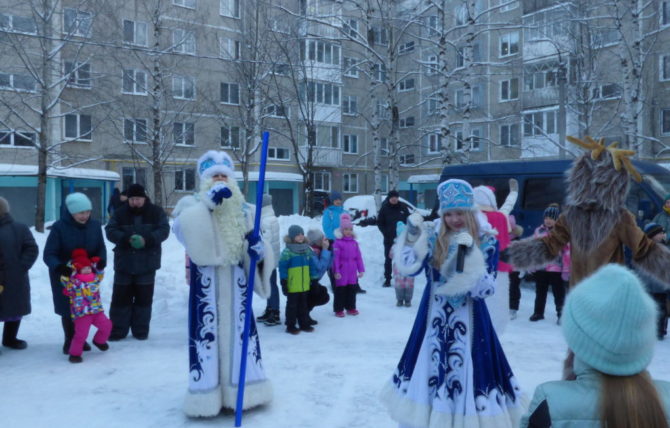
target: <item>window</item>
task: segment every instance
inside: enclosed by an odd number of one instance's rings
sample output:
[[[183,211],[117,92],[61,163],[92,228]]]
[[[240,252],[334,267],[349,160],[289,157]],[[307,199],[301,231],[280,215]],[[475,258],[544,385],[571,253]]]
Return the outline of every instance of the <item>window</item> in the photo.
[[[376,27],[372,27],[371,32],[371,40],[369,40],[370,44],[374,46],[375,44],[380,45],[388,45],[388,30],[384,28]]]
[[[405,43],[400,45],[398,49],[398,53],[400,54],[404,54],[413,51],[415,46],[415,42],[413,41],[409,41]]]
[[[285,148],[273,147],[268,147],[268,159],[279,160],[290,160],[290,154],[289,149]]]
[[[407,78],[399,82],[398,87],[399,92],[409,91],[414,89],[415,85],[415,81],[414,78]]]
[[[406,154],[404,155],[400,155],[399,157],[399,161],[400,165],[411,165],[415,164],[415,158],[414,154]]]
[[[343,173],[343,191],[346,193],[358,193],[358,173]]]
[[[0,89],[8,89],[18,91],[33,92],[36,90],[36,86],[37,82],[29,75],[14,74],[4,73],[0,73]]]
[[[438,15],[431,15],[424,17],[425,32],[427,37],[434,37],[439,35],[438,26]]]
[[[220,90],[221,103],[238,105],[240,100],[239,93],[239,85],[235,83],[221,83]]]
[[[286,118],[290,117],[290,109],[288,106],[271,104],[265,107],[264,113],[269,116],[281,118]]]
[[[665,0],[660,2],[660,23],[663,27],[664,26],[670,25],[670,1]]]
[[[470,130],[470,149],[473,151],[479,151],[481,148],[481,142],[484,132],[484,128],[480,126],[473,126]]]
[[[501,35],[500,40],[500,57],[504,57],[513,55],[519,53],[519,33],[520,32],[516,31]]]
[[[342,113],[348,115],[358,115],[357,104],[357,96],[344,96],[342,102]]]
[[[659,59],[659,64],[660,68],[659,73],[659,80],[661,81],[665,81],[670,80],[670,55],[661,55]]]
[[[236,126],[222,126],[221,129],[221,147],[227,148],[238,149],[240,148],[240,128]]]
[[[343,33],[348,36],[355,39],[358,37],[358,21],[354,19],[345,19],[343,23]]]
[[[359,60],[355,58],[343,57],[343,74],[348,77],[359,78],[359,70],[357,65]]]
[[[617,84],[605,84],[601,85],[598,85],[592,89],[592,93],[593,99],[597,99],[601,100],[610,99],[620,98],[622,94],[622,88]]]
[[[525,180],[524,193],[522,204],[524,210],[533,210],[540,211],[546,208],[549,204],[564,200],[565,190],[566,186],[563,177],[544,177],[540,178],[530,178]]]
[[[128,20],[123,20],[123,39],[124,43],[132,45],[143,46],[147,46],[148,42],[147,33],[147,23],[143,22],[139,22]]]
[[[379,138],[379,143],[380,153],[383,154],[387,154],[388,152],[388,139],[385,137],[381,137],[383,138]]]
[[[277,63],[272,65],[272,69],[271,72],[278,75],[289,75],[292,68],[288,65],[290,64]]]
[[[575,34],[571,29],[571,22],[573,18],[569,16],[568,8],[561,8],[548,9],[523,18],[525,40],[552,40],[558,38],[563,37],[567,34]]]
[[[343,153],[354,154],[358,153],[358,144],[357,135],[343,135],[342,139],[343,145]]]
[[[515,9],[519,7],[519,3],[521,3],[517,0],[498,0],[498,5],[500,5],[498,11],[503,12]]]
[[[340,148],[340,131],[338,126],[316,125],[314,131],[315,145],[321,147],[325,147]],[[309,140],[309,130],[305,126],[304,131],[305,140],[304,145],[308,146],[312,143]]]
[[[402,128],[406,128],[413,127],[415,124],[415,118],[412,116],[411,116],[404,118],[400,118],[399,123],[399,127]]]
[[[379,82],[385,82],[387,79],[387,73],[385,64],[381,63],[378,63],[373,66],[373,79]]]
[[[196,0],[174,0],[171,2],[175,5],[187,8],[194,9],[196,8]]]
[[[146,86],[146,73],[141,70],[123,70],[122,92],[128,94],[144,95],[147,93]]]
[[[235,60],[240,59],[240,41],[226,38],[222,38],[220,41],[220,54],[221,58]]]
[[[621,41],[621,36],[619,30],[615,28],[604,28],[602,29],[595,29],[591,35],[591,46],[594,48],[600,48],[617,44]]]
[[[85,37],[90,37],[91,33],[92,20],[92,16],[90,13],[68,8],[64,8],[64,33],[71,35]]]
[[[513,78],[508,80],[504,80],[500,82],[500,101],[507,101],[514,100],[518,99],[519,93],[519,78]]]
[[[438,113],[439,107],[439,99],[434,97],[431,97],[426,99],[424,104],[425,108],[425,114],[428,116],[434,115]]]
[[[220,14],[223,16],[238,18],[240,17],[240,0],[220,0]]]
[[[427,135],[427,154],[434,154],[439,153],[441,146],[441,135],[438,131],[438,133],[432,133]]]
[[[35,22],[33,18],[6,14],[0,14],[0,28],[9,32],[29,34],[36,34],[37,30]]]
[[[130,143],[147,143],[147,119],[126,118],[124,121],[124,141]]]
[[[21,147],[34,147],[36,139],[36,134],[32,132],[27,132],[15,130],[0,130],[0,147],[6,146]]]
[[[66,114],[64,118],[65,127],[65,139],[70,140],[76,140],[91,141],[92,135],[92,121],[90,115],[74,114]]]
[[[426,60],[424,64],[426,68],[426,76],[429,76],[437,74],[438,70],[437,59],[437,55],[429,55]]]
[[[529,91],[537,89],[541,89],[547,87],[554,87],[558,85],[558,74],[559,64],[556,62],[546,62],[548,63],[536,64],[529,64],[524,67],[524,90]]]
[[[515,124],[500,125],[500,144],[504,147],[515,146],[519,146],[520,144],[519,124],[515,123]]]
[[[390,119],[391,115],[390,109],[389,109],[387,104],[384,101],[378,100],[376,104],[376,115],[381,119]]]
[[[477,85],[471,87],[470,108],[477,108],[483,106],[483,92],[481,86]],[[454,105],[456,109],[462,109],[466,107],[465,94],[466,96],[465,89],[459,89],[455,91],[455,101]]]
[[[336,65],[340,65],[340,46],[337,44],[316,40],[308,40],[304,45],[305,47],[304,58],[321,63]]]
[[[464,4],[459,7],[457,11],[456,10],[455,19],[456,25],[464,25],[466,22],[468,18],[468,13],[467,6]]]
[[[661,130],[663,135],[670,135],[670,109],[662,109],[661,112]]]
[[[191,100],[195,99],[195,78],[188,76],[173,76],[172,85],[172,94],[175,99],[182,99]]]
[[[331,187],[330,184],[331,184],[330,173],[326,172],[316,172],[309,174],[311,175],[311,179],[313,186],[313,190],[320,191],[330,192]]]
[[[68,61],[64,61],[64,75],[67,76],[67,83],[68,87],[85,88],[91,88],[91,77],[90,64]]]
[[[322,104],[338,106],[340,105],[340,87],[333,84],[309,81],[305,85],[301,85],[301,91],[307,102],[319,103]]]
[[[173,122],[173,139],[175,144],[178,145],[195,146],[195,130],[194,123],[184,122]]]
[[[187,168],[189,169],[175,170],[175,191],[191,191],[195,190],[195,168]]]
[[[524,136],[536,136],[556,133],[557,128],[556,123],[557,116],[556,111],[545,111],[541,112],[537,112],[524,114]]]
[[[196,54],[196,40],[194,32],[180,29],[176,29],[172,31],[172,37],[173,51],[178,53],[189,54]]]
[[[127,189],[132,184],[136,183],[146,187],[146,168],[122,167],[122,179],[123,187],[121,188]]]

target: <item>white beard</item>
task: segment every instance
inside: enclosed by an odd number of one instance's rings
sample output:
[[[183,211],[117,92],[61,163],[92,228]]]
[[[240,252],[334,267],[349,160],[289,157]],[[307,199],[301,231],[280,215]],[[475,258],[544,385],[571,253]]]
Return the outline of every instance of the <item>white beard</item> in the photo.
[[[226,184],[232,192],[231,198],[224,199],[220,205],[214,207],[212,213],[224,248],[222,252],[225,262],[235,265],[239,264],[243,259],[245,248],[245,235],[247,231],[245,217],[243,211],[244,198],[235,180],[229,177]],[[202,180],[200,188],[201,197],[206,198],[206,194],[213,185],[214,181],[210,179]]]

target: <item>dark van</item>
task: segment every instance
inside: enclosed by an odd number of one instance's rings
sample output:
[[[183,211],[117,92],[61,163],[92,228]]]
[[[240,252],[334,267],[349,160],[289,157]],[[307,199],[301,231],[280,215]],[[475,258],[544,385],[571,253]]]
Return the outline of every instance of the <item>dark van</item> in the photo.
[[[516,178],[519,183],[519,193],[517,202],[512,212],[518,222],[524,229],[524,237],[532,234],[535,228],[541,224],[543,211],[551,203],[563,203],[565,195],[566,185],[564,181],[565,172],[571,166],[572,160],[549,160],[547,161],[519,161],[476,163],[466,165],[448,166],[443,169],[439,182],[452,178],[458,178],[468,181],[472,186],[489,185],[495,187],[498,206],[502,204],[509,191],[508,178]],[[632,180],[626,205],[629,210],[636,215],[638,224],[642,226],[661,211],[664,197],[670,190],[670,171],[654,163],[634,160],[633,163],[644,179],[640,184]]]

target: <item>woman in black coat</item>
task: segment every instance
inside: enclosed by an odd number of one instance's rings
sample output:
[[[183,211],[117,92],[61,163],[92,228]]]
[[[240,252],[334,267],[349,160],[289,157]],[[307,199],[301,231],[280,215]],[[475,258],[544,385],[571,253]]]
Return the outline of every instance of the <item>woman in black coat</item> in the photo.
[[[15,222],[11,216],[9,203],[4,198],[0,197],[0,321],[4,321],[2,345],[14,349],[24,349],[28,346],[25,341],[17,339],[17,335],[22,317],[31,313],[30,294],[30,286],[28,272],[38,257],[39,249],[27,225]]]
[[[71,259],[72,251],[76,248],[82,248],[86,250],[90,257],[96,256],[101,259],[97,264],[98,269],[102,270],[106,265],[107,258],[101,223],[90,218],[91,214],[92,204],[86,195],[77,192],[69,194],[66,198],[65,203],[66,209],[61,211],[61,219],[54,223],[47,240],[43,255],[43,259],[49,270],[55,313],[61,316],[65,340],[63,347],[63,353],[67,355],[74,332],[74,324],[71,318],[68,298],[62,292],[63,287],[60,280],[60,276],[70,276],[72,270],[66,264]],[[84,349],[89,350],[90,346],[86,344]]]

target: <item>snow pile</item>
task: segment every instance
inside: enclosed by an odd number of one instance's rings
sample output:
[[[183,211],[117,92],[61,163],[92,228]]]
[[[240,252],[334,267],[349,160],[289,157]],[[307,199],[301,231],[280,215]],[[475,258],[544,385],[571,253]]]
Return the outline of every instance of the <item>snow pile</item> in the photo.
[[[3,347],[0,357],[0,376],[4,393],[0,406],[3,428],[38,426],[65,427],[76,425],[83,419],[89,427],[129,426],[134,427],[234,427],[234,416],[231,412],[209,420],[190,420],[181,413],[182,396],[187,387],[187,354],[186,331],[188,290],[184,278],[184,251],[173,235],[163,245],[162,268],[157,275],[152,326],[149,341],[141,342],[131,338],[112,343],[109,352],[92,351],[84,353],[84,364],[72,365],[62,353],[62,332],[59,318],[54,314],[47,270],[40,258],[31,272],[33,314],[23,319],[19,336],[30,344],[26,351],[13,351]],[[243,426],[257,428],[315,428],[396,427],[377,399],[378,390],[389,378],[401,355],[414,319],[417,302],[426,282],[421,276],[417,279],[413,308],[396,308],[393,288],[383,288],[383,248],[381,235],[376,228],[355,228],[366,265],[366,273],[361,283],[367,294],[358,296],[359,316],[340,319],[333,317],[331,304],[316,308],[312,314],[319,322],[315,332],[292,336],[285,333],[283,326],[259,327],[264,364],[275,390],[275,399],[271,405],[244,413]],[[532,312],[534,293],[524,288],[519,318],[509,323],[501,341],[511,365],[524,390],[530,395],[538,383],[559,378],[566,347],[553,313],[553,299],[547,301],[546,320],[535,323],[527,321]],[[650,372],[657,378],[670,379],[669,341],[660,342]],[[320,227],[320,220],[293,215],[279,218],[283,236],[291,224],[299,224],[306,230]],[[103,303],[108,313],[111,296],[113,274],[111,266],[103,284]],[[265,308],[265,302],[255,297],[253,306],[257,316]],[[41,249],[45,246],[46,234],[34,233]],[[112,245],[107,244],[110,263],[113,258]]]

